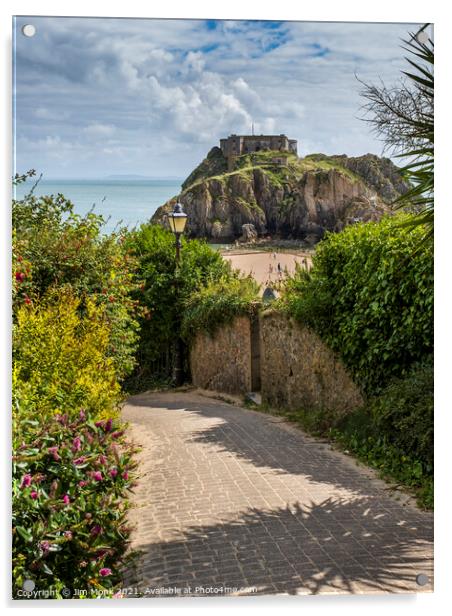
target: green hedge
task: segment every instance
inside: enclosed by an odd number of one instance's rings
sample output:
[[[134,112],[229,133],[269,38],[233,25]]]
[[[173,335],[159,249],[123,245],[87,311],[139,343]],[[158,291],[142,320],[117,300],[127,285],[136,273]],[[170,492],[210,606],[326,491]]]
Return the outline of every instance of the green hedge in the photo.
[[[374,393],[387,384],[391,377],[404,375],[412,364],[433,351],[433,247],[431,243],[421,243],[423,230],[404,227],[406,216],[386,217],[378,223],[357,224],[347,227],[342,233],[330,234],[318,245],[310,273],[299,269],[288,282],[281,303],[282,307],[298,320],[312,327],[341,357],[365,392]]]
[[[182,335],[188,341],[199,331],[213,333],[220,325],[230,322],[236,316],[253,313],[258,301],[259,286],[251,276],[243,277],[230,273],[219,280],[211,282],[186,299],[182,324]]]
[[[415,364],[404,378],[393,378],[380,395],[372,398],[365,409],[360,410],[343,419],[332,431],[332,436],[368,464],[379,469],[382,473],[415,490],[419,499],[420,504],[428,508],[433,508],[434,426],[434,405],[433,388],[434,374],[432,357],[426,357],[423,361]]]
[[[102,219],[91,212],[82,218],[74,213],[73,204],[62,195],[38,197],[31,195],[13,203],[13,388],[13,528],[12,532],[13,590],[15,598],[24,597],[23,582],[28,579],[35,583],[36,591],[49,592],[49,598],[65,597],[63,588],[87,590],[87,597],[112,596],[120,581],[130,531],[125,522],[129,491],[132,486],[133,449],[123,437],[123,425],[116,421],[121,390],[120,381],[133,369],[137,332],[138,303],[129,296],[138,288],[134,260],[125,248],[126,231],[106,236],[101,235]]]
[[[131,295],[140,283],[136,276],[136,263],[126,248],[125,241],[128,233],[123,229],[109,235],[103,235],[104,218],[91,212],[84,216],[76,215],[73,203],[60,194],[40,197],[29,194],[21,200],[12,200],[13,247],[12,261],[13,269],[13,317],[22,306],[39,305],[43,297],[53,290],[65,287],[82,300],[87,297],[97,306],[103,307],[110,331],[107,355],[113,359],[118,379],[122,380],[132,371],[135,362],[134,356],[138,340],[138,321],[139,307],[131,300]],[[83,313],[83,300],[79,306]]]
[[[218,280],[229,272],[230,268],[219,252],[212,249],[203,241],[182,239],[180,267],[176,267],[175,244],[174,234],[159,225],[151,224],[143,224],[137,231],[130,234],[127,239],[127,247],[138,262],[138,276],[143,282],[142,287],[134,295],[143,308],[143,314],[140,320],[140,338],[137,356],[137,366],[134,373],[127,382],[128,389],[132,391],[142,390],[171,377],[171,365],[175,341],[179,337],[185,302],[190,295],[206,285],[212,280]]]

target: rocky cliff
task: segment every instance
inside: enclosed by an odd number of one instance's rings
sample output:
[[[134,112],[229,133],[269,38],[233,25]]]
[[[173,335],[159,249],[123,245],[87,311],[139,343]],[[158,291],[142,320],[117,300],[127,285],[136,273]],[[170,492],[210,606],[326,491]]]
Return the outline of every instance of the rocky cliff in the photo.
[[[300,159],[296,155],[283,152],[258,152],[238,157],[233,172],[226,172],[226,162],[220,149],[215,147],[182,185],[183,191],[158,209],[151,220],[164,224],[166,213],[171,210],[176,200],[180,201],[188,215],[187,233],[193,237],[204,237],[216,240],[233,240],[242,236],[244,225],[253,225],[258,235],[275,235],[285,238],[299,238],[315,244],[326,231],[340,231],[345,225],[359,221],[377,220],[390,210],[388,204],[408,188],[391,160],[369,154],[359,157],[313,155]]]

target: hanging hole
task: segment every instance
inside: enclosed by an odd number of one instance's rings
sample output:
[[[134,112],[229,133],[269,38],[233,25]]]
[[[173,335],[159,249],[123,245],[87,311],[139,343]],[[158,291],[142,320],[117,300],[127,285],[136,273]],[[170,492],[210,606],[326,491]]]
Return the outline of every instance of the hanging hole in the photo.
[[[416,35],[416,37],[417,41],[422,44],[425,45],[428,43],[428,38],[429,40],[428,33],[424,30],[420,32]]]
[[[30,38],[34,36],[36,32],[36,29],[34,25],[30,24],[27,24],[22,27],[22,34],[25,36]]]

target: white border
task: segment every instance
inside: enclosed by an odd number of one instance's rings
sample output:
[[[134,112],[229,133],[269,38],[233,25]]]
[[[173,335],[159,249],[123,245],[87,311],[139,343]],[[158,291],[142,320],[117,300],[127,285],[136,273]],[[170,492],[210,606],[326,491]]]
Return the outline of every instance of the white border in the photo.
[[[1,441],[5,446],[0,457],[5,488],[2,492],[4,519],[0,544],[3,548],[0,573],[0,592],[4,607],[22,612],[31,609],[83,609],[89,612],[94,609],[150,609],[154,612],[173,610],[202,611],[274,611],[282,607],[287,614],[313,611],[328,614],[339,609],[349,614],[362,613],[381,613],[382,609],[396,609],[399,613],[423,614],[429,609],[439,614],[442,601],[448,598],[450,562],[450,471],[452,467],[448,454],[452,432],[452,408],[450,404],[451,336],[452,305],[449,298],[451,285],[449,239],[452,229],[451,101],[450,62],[451,56],[452,24],[446,2],[441,0],[413,0],[407,1],[381,0],[372,3],[355,0],[324,0],[318,2],[247,0],[231,0],[215,3],[205,0],[168,1],[161,3],[132,0],[119,4],[94,0],[62,1],[50,0],[19,0],[15,2],[4,0],[0,9],[1,50],[2,56],[1,112],[4,160],[2,177],[3,219],[0,227],[2,287],[2,315],[0,332],[2,337],[2,428]],[[234,599],[188,599],[184,601],[153,600],[151,604],[144,600],[129,601],[124,606],[121,601],[75,602],[66,603],[54,602],[25,603],[8,601],[10,572],[9,551],[9,511],[9,424],[10,360],[9,355],[10,327],[9,278],[10,226],[9,217],[11,161],[11,15],[99,16],[126,17],[263,19],[319,21],[430,22],[435,23],[436,55],[436,251],[435,293],[436,303],[436,408],[435,449],[436,453],[435,566],[435,594],[412,596],[361,596],[280,598],[274,597]]]

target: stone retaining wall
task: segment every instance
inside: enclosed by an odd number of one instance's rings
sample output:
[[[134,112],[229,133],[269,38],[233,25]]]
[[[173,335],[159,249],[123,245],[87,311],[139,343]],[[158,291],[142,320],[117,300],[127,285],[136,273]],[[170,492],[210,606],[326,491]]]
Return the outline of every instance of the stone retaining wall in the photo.
[[[279,313],[270,310],[262,314],[260,320],[260,343],[261,387],[262,401],[275,408],[298,409],[321,408],[343,413],[363,405],[363,400],[358,388],[352,380],[342,363],[314,332]]]
[[[273,310],[267,310],[259,316],[259,322],[252,329],[249,317],[238,317],[233,322],[218,329],[213,336],[199,333],[190,349],[190,364],[193,384],[198,387],[231,394],[242,394],[252,391],[260,381],[262,401],[274,408],[297,409],[324,408],[341,414],[363,405],[363,397],[340,360],[312,330]]]
[[[233,322],[218,329],[214,335],[204,334],[199,334],[190,348],[190,365],[193,384],[198,387],[233,394],[243,394],[252,390],[251,357],[251,332],[250,319],[246,317],[237,317]]]

